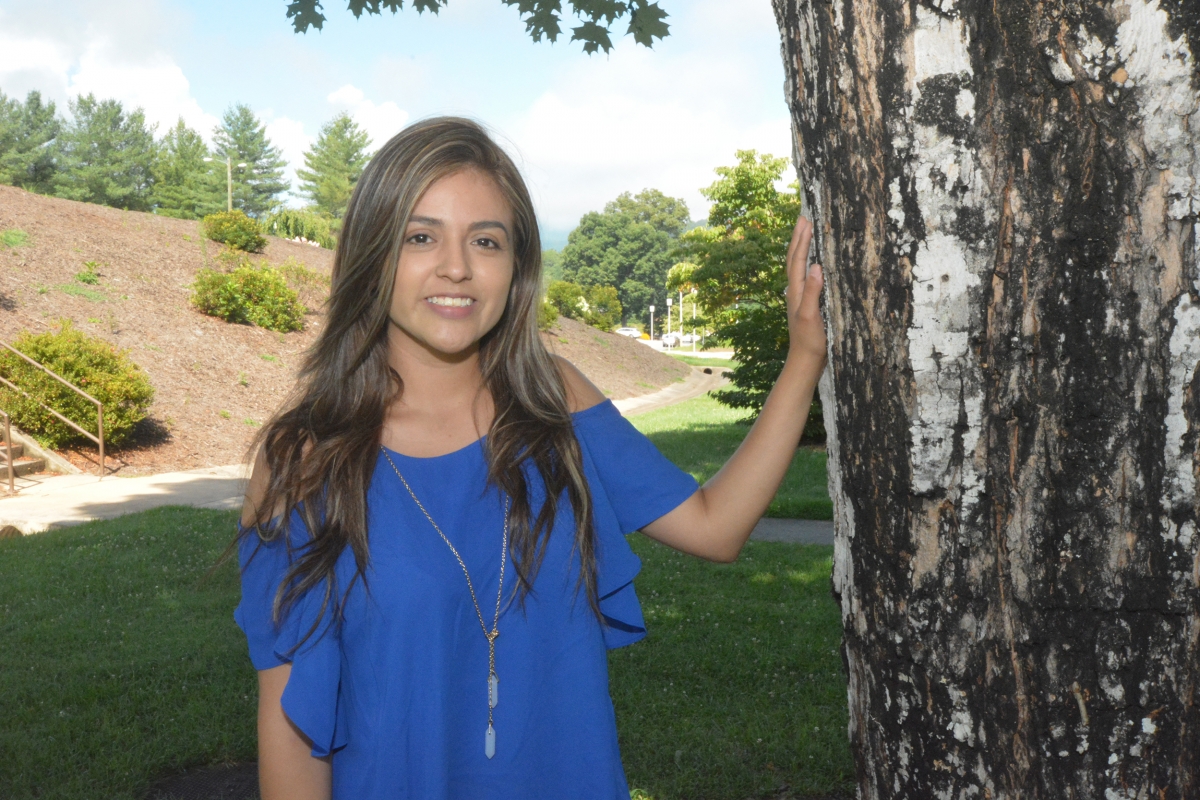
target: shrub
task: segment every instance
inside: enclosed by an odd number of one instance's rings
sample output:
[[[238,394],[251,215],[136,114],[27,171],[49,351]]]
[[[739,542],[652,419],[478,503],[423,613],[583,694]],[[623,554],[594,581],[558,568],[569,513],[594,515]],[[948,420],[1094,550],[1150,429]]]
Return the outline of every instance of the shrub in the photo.
[[[98,271],[99,263],[94,261],[88,261],[84,263],[85,270],[75,274],[74,279],[78,283],[90,285],[97,285],[99,282],[99,275]]]
[[[202,221],[201,228],[203,235],[212,240],[223,243],[235,249],[250,252],[260,252],[266,244],[261,225],[238,209],[230,212],[219,212],[205,216]]]
[[[547,303],[551,305],[563,316],[580,321],[603,330],[612,330],[621,319],[622,309],[615,287],[596,285],[585,288],[567,281],[554,281],[549,286],[547,292]]]
[[[247,323],[279,332],[297,331],[303,329],[303,316],[306,310],[296,293],[278,271],[268,266],[255,267],[247,264],[239,267],[227,274],[208,269],[200,270],[192,286],[192,303],[200,312],[234,323]]]
[[[538,329],[544,331],[548,330],[556,325],[559,314],[557,308],[547,300],[544,300],[539,308],[538,321]]]
[[[267,218],[264,227],[269,234],[289,239],[302,239],[328,249],[334,248],[336,244],[330,222],[327,218],[313,212],[301,210],[285,209],[274,214]]]
[[[105,445],[119,446],[128,439],[137,423],[145,418],[154,395],[153,388],[144,372],[128,358],[128,350],[120,350],[102,339],[90,337],[63,320],[57,329],[38,334],[23,332],[13,343],[13,347],[66,379],[101,402],[104,410]],[[93,434],[97,434],[97,414],[95,406],[53,378],[7,350],[0,352],[0,374],[37,400],[54,409]],[[49,447],[56,448],[81,437],[79,433],[45,411],[33,401],[0,385],[0,406],[11,414],[13,423]]]
[[[618,325],[622,314],[622,308],[616,287],[598,285],[588,287],[585,291],[586,308],[584,320],[587,324],[605,331],[610,331]]]
[[[573,283],[559,280],[550,283],[547,290],[547,302],[553,306],[561,316],[582,321],[584,316],[586,303],[581,287]]]

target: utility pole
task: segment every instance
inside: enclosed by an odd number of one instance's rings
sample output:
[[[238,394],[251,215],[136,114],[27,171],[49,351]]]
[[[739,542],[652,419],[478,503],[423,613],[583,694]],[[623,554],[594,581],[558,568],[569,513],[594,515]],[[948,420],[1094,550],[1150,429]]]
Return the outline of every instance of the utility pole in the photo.
[[[652,303],[650,306],[649,304],[650,320],[650,325],[649,330],[650,340],[653,341],[653,332],[654,324],[653,326],[654,318],[655,307]]]
[[[227,168],[227,211],[232,211],[232,165],[231,159],[227,154],[225,161]],[[220,159],[215,159],[211,157],[206,157],[202,160],[206,162],[220,161]],[[236,164],[240,168],[244,168],[248,165],[244,162]]]

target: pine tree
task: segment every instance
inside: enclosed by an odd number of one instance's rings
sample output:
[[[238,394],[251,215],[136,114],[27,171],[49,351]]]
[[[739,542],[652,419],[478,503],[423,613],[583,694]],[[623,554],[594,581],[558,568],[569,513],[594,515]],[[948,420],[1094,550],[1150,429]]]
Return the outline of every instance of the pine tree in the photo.
[[[214,156],[222,162],[229,158],[233,164],[246,163],[246,168],[233,167],[233,206],[258,219],[265,216],[280,206],[279,196],[291,188],[283,176],[286,163],[278,149],[272,146],[265,132],[265,127],[247,105],[239,104],[227,110],[220,125],[214,132]]]
[[[183,219],[198,219],[208,214],[223,210],[225,205],[223,181],[218,181],[217,171],[203,161],[210,153],[199,133],[187,126],[180,118],[175,127],[169,130],[160,143],[158,155],[154,165],[154,190],[152,195],[156,213]]]
[[[0,93],[0,182],[43,193],[51,191],[51,183],[56,167],[56,141],[62,129],[62,120],[57,116],[54,102],[43,103],[39,92],[31,90],[23,104]]]
[[[60,166],[52,181],[55,195],[69,199],[102,204],[133,210],[149,210],[153,178],[152,170],[157,150],[152,127],[147,127],[142,109],[126,113],[119,101],[112,99],[99,101],[90,93],[69,102],[73,120],[63,130]]]
[[[317,210],[338,220],[344,215],[353,189],[370,157],[370,137],[344,111],[322,127],[315,144],[304,155],[306,169],[297,170],[301,193],[310,199]]]

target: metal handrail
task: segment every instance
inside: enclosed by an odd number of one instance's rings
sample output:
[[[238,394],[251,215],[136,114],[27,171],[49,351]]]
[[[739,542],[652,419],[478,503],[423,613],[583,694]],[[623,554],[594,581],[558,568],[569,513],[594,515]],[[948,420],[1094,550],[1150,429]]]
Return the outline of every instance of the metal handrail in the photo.
[[[15,494],[13,446],[11,436],[10,418],[8,414],[0,409],[0,414],[4,419],[4,438],[6,449],[6,459],[8,482],[8,495]]]
[[[105,474],[105,456],[103,418],[103,406],[101,402],[43,365],[17,350],[6,343],[0,341],[0,346],[10,351],[34,366],[40,369],[67,387],[97,406],[98,436],[94,435],[60,413],[41,402],[8,380],[0,376],[0,382],[34,402],[66,424],[89,439],[98,444],[100,461],[100,478]],[[11,457],[10,460],[10,474],[11,472]]]

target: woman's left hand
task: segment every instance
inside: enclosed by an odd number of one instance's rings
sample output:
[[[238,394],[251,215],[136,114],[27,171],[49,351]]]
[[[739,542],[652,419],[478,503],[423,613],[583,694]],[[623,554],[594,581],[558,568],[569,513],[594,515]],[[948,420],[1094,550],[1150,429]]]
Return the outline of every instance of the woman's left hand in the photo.
[[[790,341],[788,358],[812,365],[818,372],[822,371],[827,360],[827,338],[819,307],[819,299],[823,284],[823,272],[820,264],[814,264],[808,269],[808,260],[813,231],[812,222],[806,217],[801,216],[796,223],[789,247],[786,262],[788,285],[786,292],[786,301]]]

